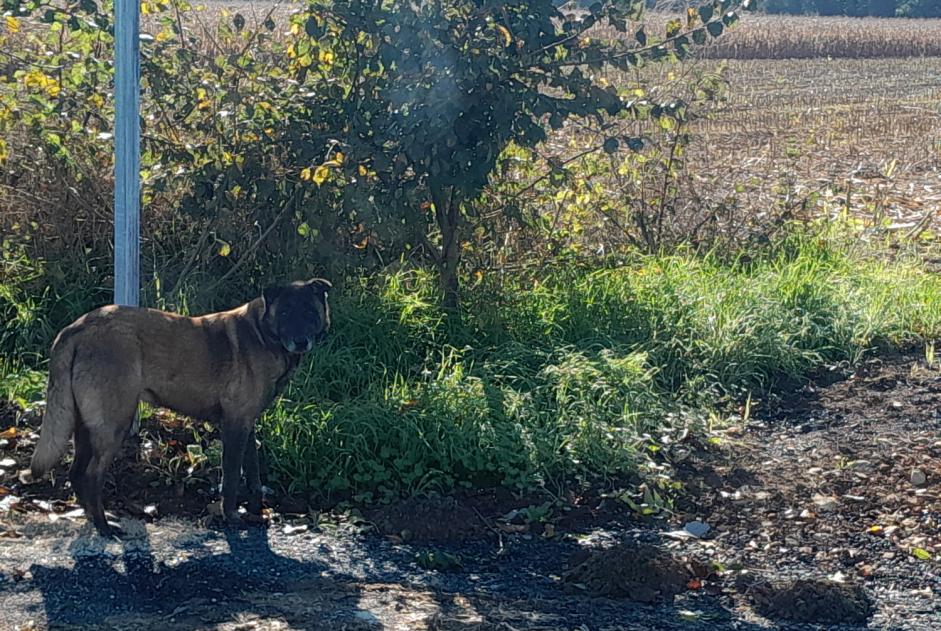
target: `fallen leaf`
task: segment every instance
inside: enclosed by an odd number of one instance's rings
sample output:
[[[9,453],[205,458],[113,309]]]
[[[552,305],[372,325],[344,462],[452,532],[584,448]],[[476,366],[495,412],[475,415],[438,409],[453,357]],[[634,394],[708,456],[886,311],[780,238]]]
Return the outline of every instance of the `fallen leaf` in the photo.
[[[10,427],[0,432],[0,438],[7,439],[15,439],[18,435],[18,431],[16,427]]]
[[[911,549],[911,554],[917,558],[921,560],[930,560],[932,555],[928,550],[921,548],[916,547]]]
[[[689,580],[687,584],[687,588],[693,590],[698,590],[702,588],[702,582],[698,579],[694,578]]]

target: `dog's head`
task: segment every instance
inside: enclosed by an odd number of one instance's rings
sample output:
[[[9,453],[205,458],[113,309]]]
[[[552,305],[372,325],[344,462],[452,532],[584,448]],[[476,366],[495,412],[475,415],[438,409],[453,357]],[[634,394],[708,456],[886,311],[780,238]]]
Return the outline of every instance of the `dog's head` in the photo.
[[[290,353],[303,353],[308,351],[315,345],[324,341],[330,326],[330,313],[328,301],[328,292],[332,287],[331,283],[323,279],[316,278],[308,281],[300,281],[282,286],[269,288],[263,291],[264,311],[263,324],[271,335]]]

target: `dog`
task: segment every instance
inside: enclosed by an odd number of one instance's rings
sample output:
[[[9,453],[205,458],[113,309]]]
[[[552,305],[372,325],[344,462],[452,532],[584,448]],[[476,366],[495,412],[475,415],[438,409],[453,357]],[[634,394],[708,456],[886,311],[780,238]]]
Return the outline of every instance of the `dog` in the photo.
[[[329,281],[317,278],[263,290],[262,296],[231,310],[191,318],[149,308],[109,305],[83,315],[60,332],[52,345],[47,390],[47,404],[27,477],[38,481],[60,460],[74,434],[75,456],[69,474],[74,494],[97,531],[104,536],[120,536],[122,531],[106,520],[102,498],[104,477],[136,419],[140,401],[220,425],[222,438],[222,516],[228,525],[242,525],[237,502],[241,475],[244,470],[249,492],[248,514],[261,515],[262,491],[254,426],[257,419],[286,385],[304,353],[325,340],[330,326],[329,290],[333,287]]]

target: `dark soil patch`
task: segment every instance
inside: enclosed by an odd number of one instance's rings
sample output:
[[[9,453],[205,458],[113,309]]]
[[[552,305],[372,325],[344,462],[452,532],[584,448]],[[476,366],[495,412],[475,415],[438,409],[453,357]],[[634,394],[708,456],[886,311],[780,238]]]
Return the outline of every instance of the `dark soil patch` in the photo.
[[[383,535],[397,538],[404,542],[424,542],[428,543],[459,542],[471,536],[480,534],[486,528],[474,511],[461,504],[453,497],[415,497],[371,511],[366,515],[378,528]]]
[[[873,614],[873,604],[865,589],[858,585],[842,584],[826,581],[800,579],[780,584],[763,583],[750,586],[748,593],[757,610],[770,619],[821,624],[864,624]]]
[[[568,584],[586,591],[593,595],[614,598],[624,598],[642,603],[671,602],[675,596],[685,591],[691,574],[683,563],[658,546],[629,543],[625,543],[592,552],[583,560],[573,559],[573,568],[564,578]]]

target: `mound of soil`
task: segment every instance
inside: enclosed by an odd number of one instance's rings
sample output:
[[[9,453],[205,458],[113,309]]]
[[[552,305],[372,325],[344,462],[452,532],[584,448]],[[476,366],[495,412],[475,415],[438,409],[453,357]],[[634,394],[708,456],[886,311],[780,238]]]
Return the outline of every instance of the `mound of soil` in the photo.
[[[583,560],[575,561],[574,568],[564,577],[567,584],[583,588],[593,595],[614,598],[622,598],[645,603],[664,601],[671,602],[676,595],[684,592],[690,575],[683,563],[658,547],[644,544],[620,544],[613,547],[594,551]]]
[[[481,533],[483,525],[475,513],[452,497],[416,497],[370,511],[367,516],[384,536],[398,538],[405,542],[442,543],[462,541],[467,538]]]
[[[782,583],[761,583],[751,586],[747,592],[758,611],[767,618],[805,623],[828,624],[863,624],[872,616],[874,609],[873,602],[861,586],[820,580],[800,579]]]

